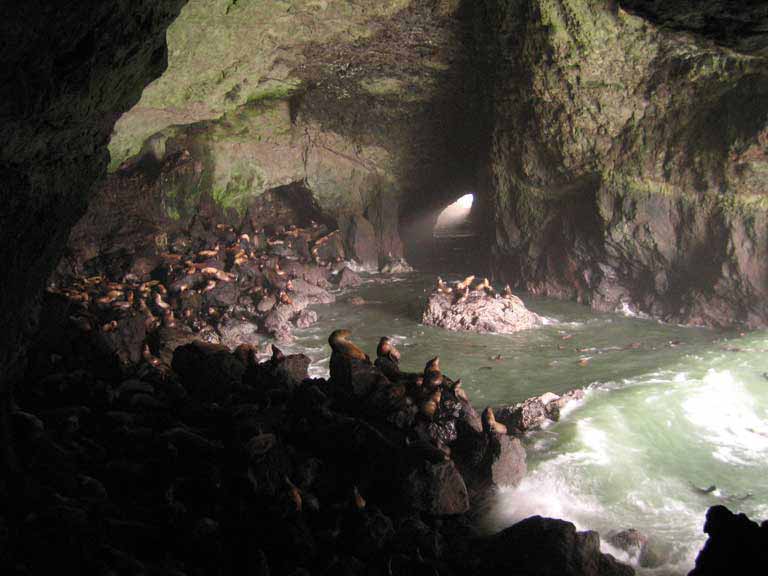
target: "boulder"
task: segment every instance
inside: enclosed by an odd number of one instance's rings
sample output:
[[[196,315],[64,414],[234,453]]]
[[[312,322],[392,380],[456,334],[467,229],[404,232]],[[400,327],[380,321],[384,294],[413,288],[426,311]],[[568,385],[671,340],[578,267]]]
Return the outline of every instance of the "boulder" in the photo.
[[[576,389],[565,393],[561,396],[551,393],[546,393],[537,397],[530,398],[513,406],[505,406],[493,409],[497,421],[505,425],[511,433],[523,433],[529,430],[537,428],[549,421],[558,421],[561,409],[572,401],[584,399],[584,390]]]
[[[724,506],[719,505],[710,508],[707,513],[704,531],[709,537],[703,548],[698,554],[695,566],[688,576],[711,576],[729,574],[762,574],[768,564],[768,521],[763,521],[762,526],[752,521],[744,514],[734,514]]]
[[[341,289],[347,288],[356,287],[362,284],[362,280],[358,274],[347,267],[344,267],[338,275],[338,287]]]
[[[514,574],[518,576],[633,576],[635,571],[630,567],[620,563],[611,556],[600,552],[600,536],[594,531],[577,532],[573,523],[561,520],[533,516],[522,521],[492,537],[480,545],[481,550],[476,550],[480,558],[481,572],[486,573]]]
[[[489,294],[483,290],[470,289],[464,298],[453,292],[449,293],[436,289],[430,295],[422,315],[422,322],[426,325],[436,326],[455,331],[465,330],[483,333],[512,333],[538,326],[542,321],[540,317],[526,308],[520,299],[513,295],[502,297]]]
[[[450,515],[463,513],[469,511],[469,495],[463,478],[452,461],[447,461],[440,463],[432,463],[425,461],[420,465],[412,469],[405,480],[404,490],[406,501],[415,509],[433,515]]]
[[[239,359],[232,355],[226,346],[197,341],[179,347],[173,352],[172,368],[179,376],[183,385],[192,397],[201,401],[220,401],[242,384],[245,367]]]

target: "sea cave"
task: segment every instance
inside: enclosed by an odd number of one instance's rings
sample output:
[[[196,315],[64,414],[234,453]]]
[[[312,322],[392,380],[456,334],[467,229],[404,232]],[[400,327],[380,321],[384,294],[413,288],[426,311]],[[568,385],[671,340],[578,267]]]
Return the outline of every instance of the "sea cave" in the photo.
[[[494,572],[524,576],[698,576],[764,573],[768,568],[768,74],[768,2],[721,0],[30,0],[4,9],[0,57],[0,324],[0,566],[5,574],[463,576]]]

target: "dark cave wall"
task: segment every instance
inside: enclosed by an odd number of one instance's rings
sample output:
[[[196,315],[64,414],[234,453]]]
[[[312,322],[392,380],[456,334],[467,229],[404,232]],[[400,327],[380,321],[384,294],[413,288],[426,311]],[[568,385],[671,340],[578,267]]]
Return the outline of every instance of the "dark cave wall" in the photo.
[[[578,0],[540,1],[487,2],[485,16],[492,40],[484,48],[498,67],[493,75],[494,124],[488,166],[491,178],[486,201],[495,270],[501,279],[531,292],[578,300],[599,309],[614,310],[625,305],[667,320],[725,326],[734,324],[763,325],[768,321],[768,269],[766,265],[768,166],[768,67],[763,57],[721,49],[706,38],[659,29],[647,21],[622,10],[615,2]]]
[[[36,304],[49,274],[63,251],[69,229],[84,212],[95,184],[104,176],[109,158],[107,147],[115,120],[138,100],[145,85],[163,72],[166,64],[165,29],[178,14],[185,0],[128,0],[108,2],[88,1],[49,3],[35,0],[6,7],[0,26],[0,142],[0,228],[3,240],[0,249],[3,289],[0,293],[0,323],[3,327],[3,337],[0,341],[0,385],[4,402],[8,402],[7,386],[27,335],[34,330]],[[10,445],[4,432],[1,445]]]

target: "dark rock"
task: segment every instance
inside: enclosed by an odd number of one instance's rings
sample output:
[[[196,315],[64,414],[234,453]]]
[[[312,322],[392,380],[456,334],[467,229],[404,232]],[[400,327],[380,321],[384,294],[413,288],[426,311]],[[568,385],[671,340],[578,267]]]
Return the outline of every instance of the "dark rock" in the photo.
[[[245,367],[237,358],[232,355],[227,347],[220,345],[201,342],[193,342],[177,348],[173,355],[172,367],[179,376],[183,385],[193,398],[204,401],[220,401],[241,385],[245,371]]]
[[[758,525],[743,514],[734,514],[724,506],[720,505],[709,508],[703,531],[710,536],[697,557],[695,567],[688,576],[710,576],[728,574],[760,574],[768,564],[768,522]]]
[[[341,222],[342,233],[344,237],[344,245],[349,257],[353,258],[359,262],[363,267],[374,270],[378,269],[378,252],[377,247],[376,234],[372,225],[364,216],[356,214]]]
[[[620,563],[611,556],[600,552],[600,539],[598,534],[592,531],[578,532],[572,523],[561,520],[533,516],[522,521],[492,537],[476,551],[480,558],[481,571],[511,573],[522,576],[634,576],[634,570],[630,567]]]
[[[404,495],[408,504],[417,510],[433,515],[445,515],[460,514],[469,511],[469,499],[467,488],[461,475],[451,460],[436,464],[425,462],[420,466],[412,470],[405,480]]]

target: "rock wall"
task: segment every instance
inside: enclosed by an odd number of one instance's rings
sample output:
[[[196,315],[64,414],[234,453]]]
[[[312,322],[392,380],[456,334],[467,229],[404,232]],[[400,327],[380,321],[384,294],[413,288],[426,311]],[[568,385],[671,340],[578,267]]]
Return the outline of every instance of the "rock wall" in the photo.
[[[91,1],[51,3],[35,1],[20,3],[6,10],[0,26],[4,47],[0,54],[0,137],[3,143],[0,153],[0,263],[4,285],[0,295],[0,323],[4,327],[0,348],[0,387],[3,403],[8,402],[6,386],[26,334],[35,329],[35,305],[46,280],[64,248],[69,229],[84,212],[95,182],[104,175],[109,158],[107,146],[112,128],[119,115],[138,101],[143,87],[163,71],[166,61],[165,30],[183,4],[183,0],[104,2]],[[9,447],[5,433],[1,431],[0,446]]]
[[[502,4],[487,2],[479,16],[487,25],[483,58],[497,63],[492,75],[494,123],[488,168],[492,178],[485,196],[493,231],[488,240],[493,247],[495,268],[503,279],[531,292],[579,300],[601,310],[629,308],[669,320],[714,325],[764,325],[768,318],[767,218],[768,200],[768,64],[759,52],[746,54],[718,46],[705,37],[661,29],[641,17],[626,12],[615,2],[596,0],[520,0]],[[632,2],[633,8],[640,11],[642,2]]]

